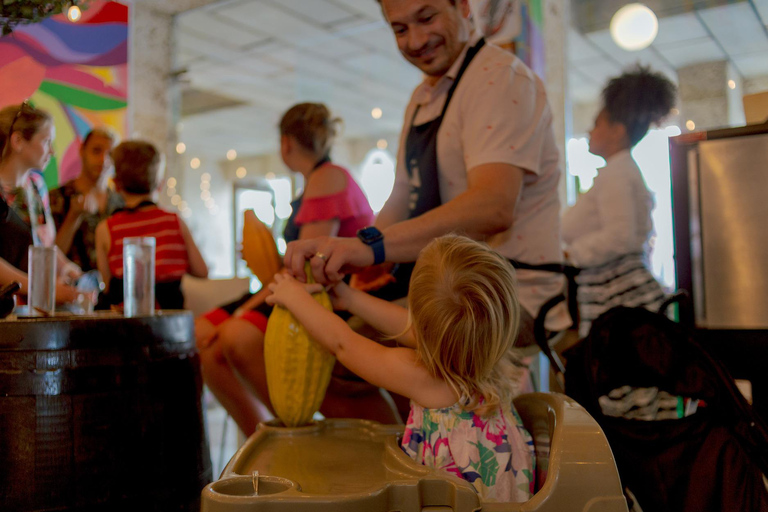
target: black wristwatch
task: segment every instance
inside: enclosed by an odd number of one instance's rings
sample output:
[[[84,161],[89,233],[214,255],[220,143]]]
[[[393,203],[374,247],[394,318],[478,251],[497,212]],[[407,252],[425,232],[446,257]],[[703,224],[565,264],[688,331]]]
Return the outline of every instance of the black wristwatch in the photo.
[[[364,243],[372,248],[374,255],[374,264],[379,264],[385,262],[385,253],[383,235],[376,227],[370,226],[365,228],[364,228],[357,231],[357,237]]]

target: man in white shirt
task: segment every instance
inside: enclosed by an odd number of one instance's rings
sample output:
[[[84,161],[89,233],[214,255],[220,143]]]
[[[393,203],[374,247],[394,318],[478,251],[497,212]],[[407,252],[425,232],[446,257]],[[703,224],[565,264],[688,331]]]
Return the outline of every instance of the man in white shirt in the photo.
[[[307,258],[318,283],[338,281],[345,273],[383,261],[403,264],[415,261],[421,249],[432,239],[454,231],[485,242],[509,259],[533,265],[561,261],[558,185],[561,173],[552,125],[552,117],[541,80],[513,54],[486,43],[473,28],[468,0],[380,0],[383,12],[391,26],[403,57],[424,72],[424,81],[416,89],[407,108],[399,148],[395,186],[374,227],[363,229],[357,238],[321,238],[290,243],[285,258],[286,266],[301,280]],[[520,342],[525,345],[532,342],[532,323],[542,304],[562,291],[564,280],[560,275],[528,270],[518,270],[519,297],[525,311]],[[547,328],[554,330],[564,329],[570,323],[565,306],[548,315]],[[397,276],[401,285],[408,280],[407,266]]]

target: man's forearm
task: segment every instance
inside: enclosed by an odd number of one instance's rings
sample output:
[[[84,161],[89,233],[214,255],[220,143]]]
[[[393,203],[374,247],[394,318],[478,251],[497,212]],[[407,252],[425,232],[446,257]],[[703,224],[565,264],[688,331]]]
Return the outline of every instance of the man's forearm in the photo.
[[[522,186],[524,170],[510,164],[492,163],[478,166],[468,172],[468,189],[446,203],[417,217],[390,226],[383,230],[386,256],[386,260],[392,262],[406,262],[415,261],[422,248],[435,238],[453,232],[459,233],[477,240],[484,240],[493,235],[511,228],[514,217],[515,205]]]

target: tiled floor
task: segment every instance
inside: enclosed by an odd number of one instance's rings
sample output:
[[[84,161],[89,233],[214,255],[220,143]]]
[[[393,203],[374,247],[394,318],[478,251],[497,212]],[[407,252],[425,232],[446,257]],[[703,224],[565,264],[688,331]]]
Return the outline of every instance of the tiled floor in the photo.
[[[244,437],[239,431],[235,422],[228,415],[223,407],[218,403],[209,390],[205,388],[204,396],[206,428],[211,456],[214,479],[218,479],[224,468],[239,447],[244,441]]]

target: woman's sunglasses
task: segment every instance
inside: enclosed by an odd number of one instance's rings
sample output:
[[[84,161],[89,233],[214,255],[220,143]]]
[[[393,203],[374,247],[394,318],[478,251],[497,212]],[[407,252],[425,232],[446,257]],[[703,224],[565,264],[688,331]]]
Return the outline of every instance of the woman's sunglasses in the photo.
[[[28,99],[22,102],[17,113],[16,114],[9,128],[8,137],[13,133],[14,126],[18,120],[21,116],[25,109],[25,108],[30,109],[31,105]]]

